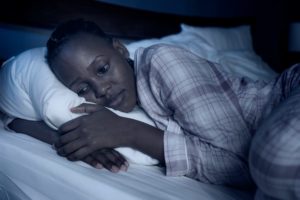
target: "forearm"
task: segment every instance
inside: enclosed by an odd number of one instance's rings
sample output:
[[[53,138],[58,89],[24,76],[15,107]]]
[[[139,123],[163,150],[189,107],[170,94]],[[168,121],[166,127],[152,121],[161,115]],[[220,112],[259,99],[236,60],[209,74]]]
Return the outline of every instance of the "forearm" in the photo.
[[[126,119],[126,123],[131,131],[130,130],[129,135],[126,140],[125,138],[124,145],[138,150],[160,161],[160,163],[164,165],[165,164],[164,151],[164,142],[163,144],[164,133],[163,131],[157,128],[141,122],[134,120],[130,119]]]
[[[23,133],[30,136],[47,143],[49,144],[53,144],[56,141],[57,137],[57,132],[53,130],[49,127],[42,121],[32,121],[20,119],[15,119],[8,125],[11,129],[19,133]]]

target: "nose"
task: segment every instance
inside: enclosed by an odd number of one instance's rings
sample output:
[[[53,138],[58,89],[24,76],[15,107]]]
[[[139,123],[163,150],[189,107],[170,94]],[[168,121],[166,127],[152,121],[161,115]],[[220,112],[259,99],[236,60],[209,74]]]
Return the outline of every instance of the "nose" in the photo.
[[[95,84],[95,94],[96,98],[108,98],[109,94],[109,91],[111,87],[111,83],[109,81],[105,80],[97,80]]]

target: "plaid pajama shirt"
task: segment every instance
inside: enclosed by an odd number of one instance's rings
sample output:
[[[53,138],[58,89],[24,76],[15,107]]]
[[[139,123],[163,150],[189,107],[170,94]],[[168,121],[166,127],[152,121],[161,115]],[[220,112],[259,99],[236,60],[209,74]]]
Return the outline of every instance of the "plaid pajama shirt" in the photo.
[[[300,65],[296,65],[284,73],[278,80],[279,85],[283,86],[277,91],[281,91],[281,98],[279,104],[273,109],[271,114],[264,119],[259,128],[252,142],[249,159],[250,169],[252,175],[259,189],[256,194],[256,199],[272,200],[279,199],[289,199],[293,200],[300,199],[300,147],[300,87],[296,87],[299,83]]]
[[[208,183],[232,185],[242,187],[252,186],[252,179],[249,171],[248,158],[250,143],[257,128],[262,119],[282,100],[284,95],[292,89],[298,80],[294,78],[288,79],[290,84],[283,89],[281,83],[286,81],[284,76],[269,82],[251,80],[247,78],[229,74],[225,72],[220,65],[207,61],[184,49],[169,45],[155,45],[150,47],[137,49],[135,56],[135,69],[139,102],[141,106],[155,122],[156,126],[164,131],[164,148],[167,176],[179,176],[184,175]]]

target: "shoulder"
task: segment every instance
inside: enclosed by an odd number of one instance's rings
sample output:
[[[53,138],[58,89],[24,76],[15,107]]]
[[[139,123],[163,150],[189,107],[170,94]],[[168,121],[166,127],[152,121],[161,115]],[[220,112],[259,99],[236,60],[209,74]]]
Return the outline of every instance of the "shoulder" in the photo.
[[[204,61],[204,60],[187,49],[175,45],[167,44],[157,44],[144,48],[139,48],[136,52],[135,56],[136,68],[149,68],[155,68],[160,69],[160,71],[166,68],[182,67],[183,64],[186,64],[192,62],[196,60],[200,61]]]
[[[182,47],[176,46],[177,45],[166,44],[160,43],[162,44],[155,44],[145,48],[141,48],[137,50],[139,53],[150,58],[163,57],[175,55],[179,53],[188,52],[189,52],[188,50]]]
[[[186,51],[188,50],[184,48],[176,45],[174,44],[169,44],[162,43],[158,44],[155,44],[148,47],[147,48],[154,50],[152,51],[159,53],[157,52],[161,52],[168,51],[166,52],[173,51]]]

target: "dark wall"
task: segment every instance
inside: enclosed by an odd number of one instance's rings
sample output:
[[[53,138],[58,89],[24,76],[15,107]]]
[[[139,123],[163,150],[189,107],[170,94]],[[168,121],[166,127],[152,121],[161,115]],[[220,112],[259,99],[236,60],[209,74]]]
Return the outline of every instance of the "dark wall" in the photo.
[[[267,61],[269,65],[273,67],[276,71],[280,72],[288,67],[288,63],[287,59],[288,55],[288,44],[289,24],[290,22],[288,8],[289,3],[285,0],[255,0],[255,10],[254,14],[258,19],[255,27],[258,31],[254,31],[254,36],[256,39],[254,45],[257,52],[259,54]]]
[[[99,21],[103,29],[109,33],[113,34],[118,32],[123,36],[129,29],[133,37],[141,37],[160,36],[173,33],[179,30],[178,27],[173,27],[180,22],[188,22],[195,25],[207,22],[207,18],[218,17],[231,19],[233,17],[253,17],[257,19],[253,30],[255,49],[276,71],[281,71],[287,67],[286,62],[286,55],[288,51],[288,26],[290,18],[287,6],[293,7],[294,13],[298,13],[297,8],[299,0],[290,0],[290,4],[283,0],[150,0],[146,1],[134,0],[101,0],[122,4],[126,4],[134,8],[145,8],[158,11],[164,10],[168,13],[173,13],[191,16],[200,16],[204,17],[203,21],[197,21],[186,18],[169,17],[160,15],[153,18],[153,15],[143,14],[143,19],[139,20],[140,16],[139,10],[132,9],[129,15],[128,11],[121,17],[115,14],[121,14],[121,10],[117,8],[111,10],[109,5],[98,5],[96,1],[92,0],[30,0],[26,1],[20,0],[11,0],[6,2],[5,9],[0,12],[0,23],[5,22],[27,26],[38,27],[52,30],[60,20],[83,16],[88,16],[90,19]],[[2,36],[1,48],[5,48],[13,46],[13,42],[8,44],[6,38]],[[157,28],[160,22],[170,24],[175,24],[171,28],[164,25]],[[40,41],[44,41],[48,32],[42,35]],[[2,28],[7,35],[6,27],[0,25],[0,33]],[[26,33],[21,35],[18,39],[25,38]],[[135,24],[129,20],[133,20],[140,22]],[[294,19],[299,15],[293,14]],[[11,37],[11,41],[18,41]],[[16,43],[22,44],[20,41]],[[7,43],[7,47],[3,46]]]
[[[138,0],[101,0],[101,1],[142,9],[146,9],[154,11],[161,11],[179,14],[206,17],[212,17],[216,18],[221,17],[228,17],[228,18],[240,16],[241,17],[254,17],[257,19],[253,27],[254,47],[257,53],[263,57],[266,62],[279,72],[283,71],[289,65],[287,60],[288,54],[288,34],[291,15],[296,19],[295,15],[300,17],[299,10],[298,12],[300,1],[298,0],[163,0],[165,1],[157,0],[146,0],[142,1]]]
[[[249,15],[252,11],[254,5],[253,0],[142,0],[144,1],[138,0],[98,0],[98,1],[125,6],[153,11],[171,13],[183,15],[195,16],[210,17],[222,17],[226,16],[229,17],[240,15],[241,16]]]

